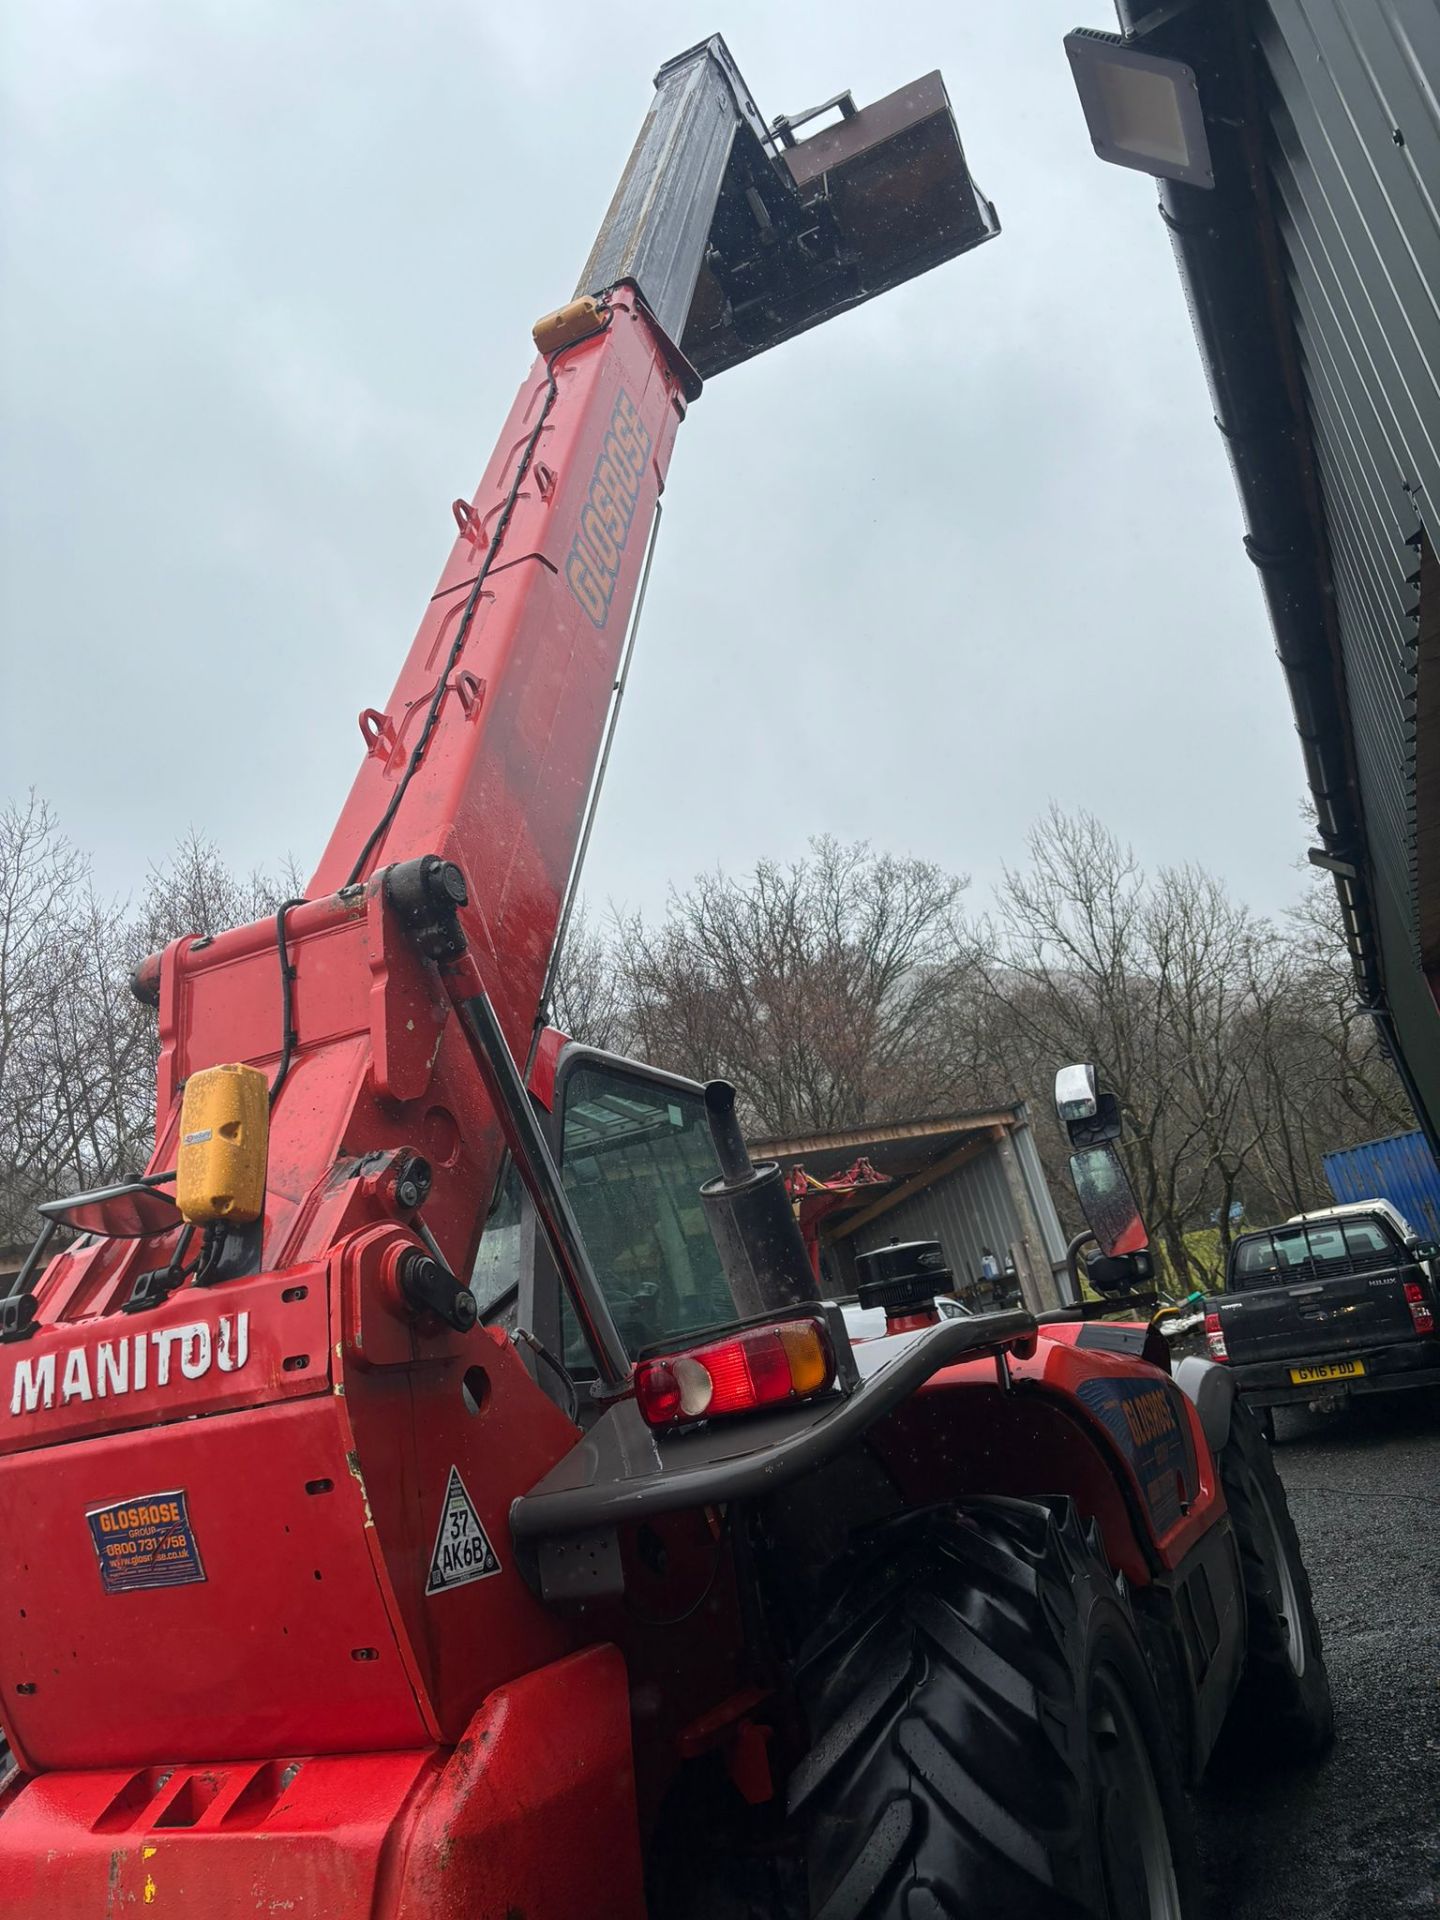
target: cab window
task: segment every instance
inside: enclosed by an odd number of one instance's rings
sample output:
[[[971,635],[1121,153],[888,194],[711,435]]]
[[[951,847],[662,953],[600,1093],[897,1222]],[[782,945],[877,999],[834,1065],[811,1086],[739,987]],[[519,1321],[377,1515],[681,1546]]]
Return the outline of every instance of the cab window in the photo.
[[[733,1318],[733,1302],[699,1196],[700,1186],[719,1173],[700,1096],[602,1064],[578,1064],[563,1082],[561,1168],[562,1180],[616,1325],[630,1355],[670,1338],[681,1342],[696,1331]],[[567,1299],[564,1311],[566,1365],[581,1372],[592,1359]]]
[[[1268,1277],[1276,1271],[1278,1263],[1272,1239],[1268,1235],[1238,1242],[1234,1254],[1234,1278],[1236,1282],[1244,1282],[1259,1277]]]
[[[1311,1254],[1304,1229],[1293,1229],[1288,1232],[1274,1234],[1273,1239],[1277,1263],[1282,1271],[1291,1271],[1304,1266]]]
[[[521,1266],[523,1185],[513,1160],[507,1155],[506,1166],[485,1224],[471,1273],[470,1288],[475,1297],[481,1322],[512,1330],[517,1322]]]
[[[1313,1226],[1309,1229],[1308,1236],[1311,1258],[1318,1262],[1343,1261],[1346,1256],[1345,1235],[1339,1223],[1325,1226]]]
[[[1391,1245],[1379,1223],[1372,1219],[1349,1219],[1344,1224],[1344,1231],[1348,1249],[1352,1257],[1362,1259],[1390,1253]]]

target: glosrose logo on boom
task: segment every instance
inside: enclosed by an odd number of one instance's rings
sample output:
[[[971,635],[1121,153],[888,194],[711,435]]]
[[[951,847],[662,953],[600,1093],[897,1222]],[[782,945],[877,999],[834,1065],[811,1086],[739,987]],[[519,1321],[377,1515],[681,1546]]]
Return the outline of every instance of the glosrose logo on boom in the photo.
[[[566,565],[566,580],[578,602],[597,629],[606,624],[652,441],[630,395],[621,388],[604,438]]]

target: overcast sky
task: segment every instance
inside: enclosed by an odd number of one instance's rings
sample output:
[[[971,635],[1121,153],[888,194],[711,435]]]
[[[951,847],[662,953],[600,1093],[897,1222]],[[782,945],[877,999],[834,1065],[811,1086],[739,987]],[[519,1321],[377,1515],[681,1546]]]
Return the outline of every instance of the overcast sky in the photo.
[[[768,119],[850,86],[863,103],[938,65],[944,72],[973,170],[1004,226],[984,248],[711,382],[679,435],[643,631],[584,884],[593,914],[608,899],[652,909],[700,869],[794,854],[823,830],[926,856],[973,874],[977,907],[1049,798],[1095,811],[1153,864],[1195,859],[1225,874],[1254,906],[1273,911],[1297,892],[1302,773],[1288,705],[1152,184],[1093,157],[1060,42],[1070,25],[1114,26],[1107,0],[878,5],[447,0],[11,0],[3,22],[3,683],[0,788],[40,787],[111,889],[128,890],[188,826],[214,838],[234,864],[315,863],[361,756],[356,712],[384,702],[453,537],[450,500],[471,493],[529,358],[531,321],[568,298],[666,57],[721,29]]]

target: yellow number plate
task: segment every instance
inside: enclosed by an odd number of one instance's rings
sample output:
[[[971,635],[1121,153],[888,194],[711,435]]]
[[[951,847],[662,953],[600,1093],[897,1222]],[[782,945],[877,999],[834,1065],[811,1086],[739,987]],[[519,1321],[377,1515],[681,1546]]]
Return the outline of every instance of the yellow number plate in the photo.
[[[1358,1360],[1321,1364],[1290,1369],[1290,1377],[1293,1384],[1302,1385],[1326,1381],[1353,1378],[1364,1375],[1365,1369],[1363,1362]]]

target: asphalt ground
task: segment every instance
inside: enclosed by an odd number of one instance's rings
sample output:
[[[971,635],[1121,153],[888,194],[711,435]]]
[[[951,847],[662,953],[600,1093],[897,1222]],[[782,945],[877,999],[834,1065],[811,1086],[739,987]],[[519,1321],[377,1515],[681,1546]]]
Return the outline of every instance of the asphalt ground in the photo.
[[[1207,1783],[1198,1800],[1200,1846],[1215,1920],[1360,1920],[1440,1914],[1440,1398],[1415,1392],[1359,1404],[1337,1414],[1281,1413],[1275,1457],[1287,1489],[1314,1591],[1335,1700],[1336,1742],[1330,1757],[1316,1769],[1231,1776]]]

